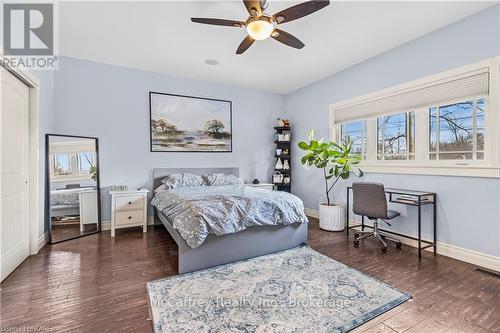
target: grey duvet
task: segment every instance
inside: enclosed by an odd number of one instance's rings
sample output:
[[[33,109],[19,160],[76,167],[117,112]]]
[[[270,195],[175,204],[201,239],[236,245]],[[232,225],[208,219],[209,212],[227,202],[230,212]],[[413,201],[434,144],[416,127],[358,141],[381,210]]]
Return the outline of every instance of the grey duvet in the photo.
[[[308,221],[304,213],[303,204],[299,198],[287,192],[257,189],[243,185],[229,185],[225,186],[205,186],[169,189],[156,194],[152,201],[152,205],[161,212],[172,222],[173,226],[192,249],[200,246],[209,234],[214,234],[218,236],[238,232],[252,226],[275,225],[289,225],[295,223],[307,223]]]

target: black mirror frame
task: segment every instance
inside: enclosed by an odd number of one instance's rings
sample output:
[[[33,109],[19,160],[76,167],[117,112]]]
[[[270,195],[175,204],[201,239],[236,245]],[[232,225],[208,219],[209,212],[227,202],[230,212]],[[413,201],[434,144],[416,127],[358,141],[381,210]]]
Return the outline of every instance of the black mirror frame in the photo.
[[[56,244],[62,242],[87,236],[101,232],[101,201],[100,178],[99,142],[98,137],[93,137],[58,134],[45,134],[45,210],[44,214],[45,218],[45,225],[48,225],[49,238],[48,243],[51,244]],[[80,235],[61,240],[53,241],[52,236],[52,227],[50,209],[50,179],[49,156],[49,137],[65,137],[87,139],[95,140],[96,161],[97,161],[96,171],[97,175],[96,184],[97,190],[98,204],[97,202],[98,217],[97,230],[93,232],[89,232],[88,234]]]

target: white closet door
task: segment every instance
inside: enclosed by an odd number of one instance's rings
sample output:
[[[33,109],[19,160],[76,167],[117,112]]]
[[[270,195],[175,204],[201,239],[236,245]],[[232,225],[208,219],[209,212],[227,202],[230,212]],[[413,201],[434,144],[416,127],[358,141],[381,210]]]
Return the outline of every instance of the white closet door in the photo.
[[[4,69],[0,69],[1,83],[1,106],[0,135],[1,139],[0,164],[0,249],[0,261],[1,265],[0,280],[4,279],[29,256],[29,201],[28,190],[29,164],[29,88],[13,75]]]

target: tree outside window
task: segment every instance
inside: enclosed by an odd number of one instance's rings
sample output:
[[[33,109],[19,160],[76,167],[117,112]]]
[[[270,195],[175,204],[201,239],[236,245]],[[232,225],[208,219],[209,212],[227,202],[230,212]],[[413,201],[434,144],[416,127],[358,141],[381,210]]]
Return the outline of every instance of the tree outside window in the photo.
[[[377,160],[410,160],[414,159],[415,135],[415,112],[408,112],[406,113],[395,114],[377,118]]]
[[[432,160],[479,160],[484,159],[484,133],[485,111],[485,98],[467,101],[438,107],[431,107],[429,110],[429,158]]]

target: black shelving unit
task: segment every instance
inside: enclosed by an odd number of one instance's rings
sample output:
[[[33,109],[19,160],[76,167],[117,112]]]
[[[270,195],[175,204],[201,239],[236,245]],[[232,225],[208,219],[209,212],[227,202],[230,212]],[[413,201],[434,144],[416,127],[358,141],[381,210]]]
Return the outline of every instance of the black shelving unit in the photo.
[[[290,169],[275,169],[275,172],[278,171],[282,174],[288,176],[290,181],[287,183],[274,183],[274,178],[273,181],[277,190],[282,191],[291,192],[291,185],[292,181],[291,172],[291,163],[290,159],[291,153],[291,141],[278,141],[278,135],[289,132],[291,136],[291,127],[273,127],[276,131],[276,138],[274,142],[276,145],[276,149],[282,149],[282,153],[278,155],[275,149],[275,166],[279,158],[283,161],[287,159]],[[283,154],[284,149],[288,151],[288,154]]]

